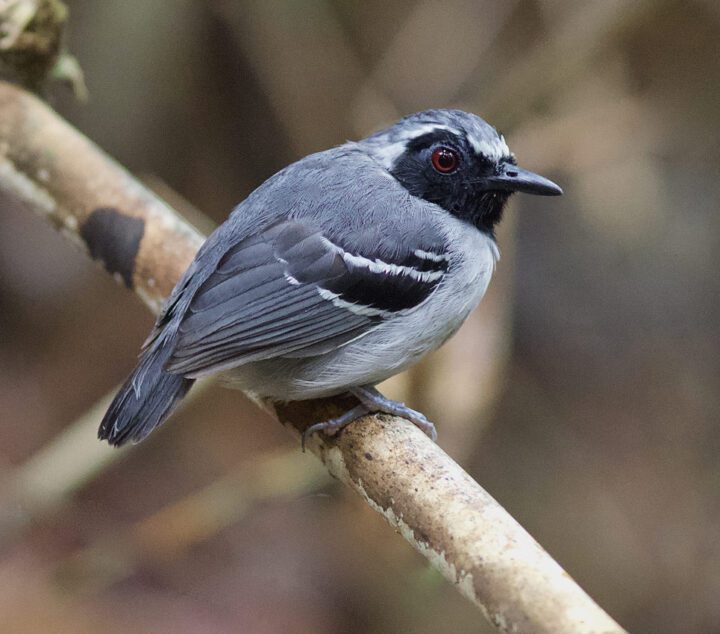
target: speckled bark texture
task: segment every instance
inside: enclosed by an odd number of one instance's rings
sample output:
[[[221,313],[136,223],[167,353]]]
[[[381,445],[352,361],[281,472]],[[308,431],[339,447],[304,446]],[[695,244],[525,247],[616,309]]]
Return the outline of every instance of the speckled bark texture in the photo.
[[[499,628],[504,631],[555,634],[624,631],[606,615],[510,516],[444,452],[408,421],[384,416],[370,416],[350,426],[337,437],[314,436],[307,444],[333,475],[354,489],[486,615]],[[47,219],[138,295],[156,312],[202,242],[201,235],[38,99],[11,85],[0,82],[0,190],[23,200],[29,207]],[[298,433],[307,426],[351,407],[352,399],[337,399],[275,406],[279,419]]]
[[[311,438],[307,445],[326,465],[333,475],[354,489],[469,599],[479,606],[488,619],[501,630],[512,632],[584,633],[619,632],[624,631],[588,597],[571,578],[504,509],[437,445],[408,421],[383,415],[371,416],[347,428],[336,438]],[[334,415],[353,404],[350,400],[340,403],[300,403],[275,407],[280,420],[300,429],[313,422],[320,411],[323,416]]]

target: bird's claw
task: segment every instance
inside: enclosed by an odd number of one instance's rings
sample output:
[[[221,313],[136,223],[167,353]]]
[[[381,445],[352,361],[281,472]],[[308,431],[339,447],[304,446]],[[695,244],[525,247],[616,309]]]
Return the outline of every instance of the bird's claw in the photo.
[[[322,431],[330,435],[334,434],[358,418],[370,413],[364,404],[359,404],[338,417],[322,422],[314,424],[308,427],[302,432],[301,439],[301,449],[305,453],[306,440],[312,435],[318,432]]]
[[[358,387],[350,390],[353,395],[371,411],[375,411],[405,418],[410,421],[435,442],[437,438],[437,432],[434,424],[427,419],[423,414],[412,409],[400,402],[389,399],[383,395],[373,387]]]
[[[322,431],[326,433],[335,433],[357,419],[369,413],[376,412],[401,417],[410,421],[422,431],[434,442],[437,438],[437,432],[434,424],[427,419],[423,414],[414,410],[399,402],[386,398],[373,387],[359,387],[349,390],[361,403],[336,418],[311,425],[304,430],[301,437],[301,446],[304,453],[307,438],[313,434]]]

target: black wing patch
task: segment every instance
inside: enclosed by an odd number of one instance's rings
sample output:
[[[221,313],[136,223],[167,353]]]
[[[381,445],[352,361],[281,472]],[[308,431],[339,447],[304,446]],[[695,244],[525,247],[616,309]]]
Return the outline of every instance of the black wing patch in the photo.
[[[325,288],[337,294],[343,301],[381,311],[389,314],[413,308],[423,302],[433,291],[446,272],[449,264],[446,256],[418,248],[388,253],[381,242],[371,243],[360,236],[355,236],[363,254],[354,253],[339,246],[334,247],[341,253],[349,274],[329,280]]]
[[[417,248],[393,253],[393,258],[380,258],[380,242],[367,249],[370,255],[355,255],[328,239],[319,229],[298,221],[284,221],[241,241],[226,252],[209,278],[197,289],[180,323],[173,354],[167,365],[169,371],[194,377],[260,359],[317,355],[336,348],[364,334],[397,311],[412,309],[426,299],[438,284],[447,267],[445,256]]]

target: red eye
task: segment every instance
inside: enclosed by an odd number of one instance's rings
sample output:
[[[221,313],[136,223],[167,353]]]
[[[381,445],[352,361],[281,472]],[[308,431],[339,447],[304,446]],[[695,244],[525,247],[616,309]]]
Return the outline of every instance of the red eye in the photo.
[[[442,146],[435,149],[432,154],[431,159],[432,164],[435,170],[442,174],[448,174],[454,172],[458,167],[460,162],[460,158],[457,152],[449,147]]]

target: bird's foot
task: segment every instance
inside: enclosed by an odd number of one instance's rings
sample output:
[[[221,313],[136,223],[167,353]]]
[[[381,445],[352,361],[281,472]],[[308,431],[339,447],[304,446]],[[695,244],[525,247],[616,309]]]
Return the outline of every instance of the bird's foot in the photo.
[[[408,419],[435,442],[437,438],[437,432],[434,424],[427,419],[423,414],[412,409],[400,402],[389,399],[381,394],[379,391],[372,387],[358,387],[350,389],[350,393],[354,395],[369,411],[383,413]]]
[[[320,431],[330,434],[334,434],[357,419],[370,413],[376,412],[405,418],[410,421],[434,441],[438,438],[435,426],[423,414],[412,409],[400,402],[389,399],[372,387],[356,387],[349,390],[361,403],[338,417],[309,426],[302,432],[301,443],[302,451],[305,451],[305,445],[308,437]]]
[[[369,413],[367,407],[361,403],[339,416],[330,420],[314,424],[306,428],[303,432],[301,438],[301,446],[303,453],[305,450],[305,445],[308,437],[318,432],[322,431],[329,434],[333,434],[346,426],[355,420]]]

